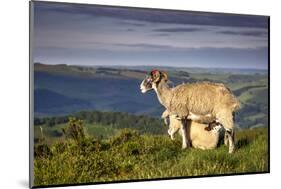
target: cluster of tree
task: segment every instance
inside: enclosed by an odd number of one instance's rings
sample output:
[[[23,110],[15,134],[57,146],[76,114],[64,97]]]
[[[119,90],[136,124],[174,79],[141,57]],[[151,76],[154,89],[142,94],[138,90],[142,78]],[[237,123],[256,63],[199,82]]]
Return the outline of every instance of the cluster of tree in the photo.
[[[59,116],[57,117],[45,117],[41,118],[35,117],[34,120],[34,124],[35,126],[46,125],[51,127],[59,124],[66,123],[69,121],[69,116]]]
[[[46,125],[51,127],[60,124],[68,123],[69,117],[73,117],[84,121],[91,124],[99,124],[119,129],[126,128],[131,128],[139,130],[141,133],[162,134],[166,132],[167,128],[162,125],[164,125],[162,120],[158,118],[151,117],[142,115],[133,115],[128,113],[118,112],[110,112],[90,111],[84,111],[76,113],[71,115],[55,117],[51,117],[35,118],[34,121],[34,125],[37,126],[42,125]]]
[[[77,143],[79,143],[85,139],[85,135],[83,122],[82,120],[70,117],[69,120],[68,124],[66,128],[63,128],[63,132],[66,137],[74,139]]]

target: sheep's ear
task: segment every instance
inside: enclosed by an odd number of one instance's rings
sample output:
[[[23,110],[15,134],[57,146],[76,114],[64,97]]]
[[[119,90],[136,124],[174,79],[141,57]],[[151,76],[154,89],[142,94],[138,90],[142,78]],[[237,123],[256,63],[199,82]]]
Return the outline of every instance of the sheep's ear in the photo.
[[[166,83],[168,81],[168,77],[167,73],[163,72],[161,72],[162,79],[163,77]]]

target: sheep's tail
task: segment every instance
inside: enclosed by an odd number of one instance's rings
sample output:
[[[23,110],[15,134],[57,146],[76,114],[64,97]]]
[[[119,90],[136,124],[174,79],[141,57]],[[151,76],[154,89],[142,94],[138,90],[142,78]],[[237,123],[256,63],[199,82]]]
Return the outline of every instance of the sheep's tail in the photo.
[[[235,112],[241,108],[241,105],[239,101],[236,101],[238,102],[234,104],[232,110],[233,108],[233,112]]]
[[[232,112],[236,112],[237,111],[241,108],[241,104],[239,100],[233,95],[232,94],[233,100],[232,107],[231,108]]]
[[[232,104],[231,108],[232,112],[234,112],[240,109],[241,108],[241,104],[237,97],[236,97],[230,89],[231,88],[225,87],[227,89],[227,93],[231,96],[230,97],[232,103],[230,104]]]

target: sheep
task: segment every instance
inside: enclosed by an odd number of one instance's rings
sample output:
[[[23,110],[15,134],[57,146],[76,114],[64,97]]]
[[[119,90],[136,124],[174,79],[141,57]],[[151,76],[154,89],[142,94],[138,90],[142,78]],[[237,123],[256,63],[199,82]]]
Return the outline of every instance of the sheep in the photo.
[[[190,126],[187,130],[187,134],[191,143],[191,147],[198,148],[203,150],[212,149],[218,147],[220,140],[223,136],[221,135],[224,135],[224,130],[220,123],[216,122],[213,122],[209,124],[204,124],[189,120],[190,124]],[[169,134],[171,139],[174,140],[174,136],[180,129],[181,125],[181,121],[177,119],[174,115],[169,115],[168,110],[164,111],[161,117],[164,119],[165,124],[169,126],[168,133]],[[182,135],[181,131],[180,134]]]
[[[209,115],[218,120],[222,124],[226,131],[225,134],[225,144],[229,144],[229,153],[233,153],[235,148],[234,145],[234,131],[233,114],[239,109],[240,105],[238,100],[227,87],[224,86],[224,84],[207,82],[201,82],[193,83],[181,84],[173,88],[170,88],[167,83],[168,77],[166,73],[156,70],[152,70],[140,84],[140,89],[142,93],[146,93],[147,91],[154,90],[160,103],[166,108],[171,115],[175,115],[181,120],[182,144],[182,148],[184,149],[190,146],[187,136],[187,129],[191,123],[188,120],[188,116],[192,113],[196,115]]]

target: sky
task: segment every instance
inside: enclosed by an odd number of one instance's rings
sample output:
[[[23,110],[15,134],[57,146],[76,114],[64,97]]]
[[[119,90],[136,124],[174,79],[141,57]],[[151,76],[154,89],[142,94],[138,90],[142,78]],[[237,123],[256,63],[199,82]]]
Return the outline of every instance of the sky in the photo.
[[[245,68],[268,69],[268,18],[263,16],[257,16],[222,14],[181,11],[167,11],[155,9],[143,9],[89,5],[77,4],[67,4],[44,2],[34,2],[33,55],[33,61],[49,64],[90,65],[101,65],[105,66],[114,65],[137,66],[143,65],[158,66],[193,67],[216,68]]]

